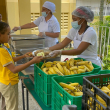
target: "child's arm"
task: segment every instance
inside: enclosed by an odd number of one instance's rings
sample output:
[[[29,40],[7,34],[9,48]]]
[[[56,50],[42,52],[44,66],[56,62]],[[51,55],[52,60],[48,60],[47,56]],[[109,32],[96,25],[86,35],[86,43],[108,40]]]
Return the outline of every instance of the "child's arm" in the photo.
[[[43,58],[39,56],[40,57],[35,57],[30,61],[24,64],[17,66],[16,66],[12,63],[6,66],[11,72],[16,73],[21,71],[33,64],[35,63],[39,63]]]
[[[32,52],[29,52],[21,56],[17,57],[13,57],[13,61],[16,62],[26,57],[30,57],[30,56]]]

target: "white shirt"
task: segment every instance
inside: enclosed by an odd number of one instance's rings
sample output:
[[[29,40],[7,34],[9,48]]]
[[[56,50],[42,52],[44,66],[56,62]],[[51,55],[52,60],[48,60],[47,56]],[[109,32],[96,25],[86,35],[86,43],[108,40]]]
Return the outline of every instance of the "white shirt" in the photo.
[[[67,38],[69,38],[69,39],[74,41],[74,37],[77,36],[77,39],[83,42],[87,42],[90,43],[91,45],[88,46],[87,50],[88,50],[94,53],[93,54],[97,54],[97,35],[94,29],[93,29],[93,27],[90,27],[84,33],[80,35],[78,34],[78,30],[75,30],[74,28],[71,29],[68,34],[68,33]],[[78,35],[77,34],[78,34]]]
[[[33,22],[36,26],[40,26],[39,25],[41,22],[46,22],[48,24],[48,32],[52,32],[55,33],[60,32],[60,27],[59,23],[57,19],[53,14],[52,16],[47,22],[45,21],[45,17],[43,16],[41,16]],[[55,40],[56,38],[56,42],[58,42],[58,39],[56,37]]]

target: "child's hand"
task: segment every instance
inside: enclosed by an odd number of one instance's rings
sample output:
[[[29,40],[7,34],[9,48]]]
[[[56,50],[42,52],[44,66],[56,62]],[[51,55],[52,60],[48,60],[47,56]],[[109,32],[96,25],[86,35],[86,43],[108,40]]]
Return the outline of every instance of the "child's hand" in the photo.
[[[33,57],[32,52],[26,52],[28,53],[24,54],[24,57]]]
[[[33,63],[37,63],[41,62],[42,59],[43,61],[43,57],[41,56],[36,56],[32,59]]]

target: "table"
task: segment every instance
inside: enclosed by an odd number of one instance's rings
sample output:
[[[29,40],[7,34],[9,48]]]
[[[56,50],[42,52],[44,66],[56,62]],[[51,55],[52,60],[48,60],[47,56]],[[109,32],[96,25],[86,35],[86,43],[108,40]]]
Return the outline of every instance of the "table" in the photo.
[[[36,102],[37,104],[38,102],[38,104],[41,109],[42,110],[51,110],[51,107],[48,107],[44,105],[44,104],[34,90],[34,85],[31,80],[30,81],[29,75],[25,75],[21,72],[19,72],[19,74],[22,84],[22,94],[23,106],[23,110],[25,110],[25,105],[24,94],[24,90],[26,87],[26,102],[27,110],[29,110],[29,101],[28,96],[29,98],[28,93],[29,92],[30,93]]]

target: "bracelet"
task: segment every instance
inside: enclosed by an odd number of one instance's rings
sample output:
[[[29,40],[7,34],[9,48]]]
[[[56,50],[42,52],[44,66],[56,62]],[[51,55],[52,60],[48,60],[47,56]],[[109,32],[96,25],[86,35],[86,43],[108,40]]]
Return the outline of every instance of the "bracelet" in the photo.
[[[21,27],[19,25],[18,30],[21,30]]]

